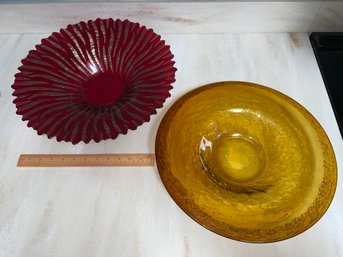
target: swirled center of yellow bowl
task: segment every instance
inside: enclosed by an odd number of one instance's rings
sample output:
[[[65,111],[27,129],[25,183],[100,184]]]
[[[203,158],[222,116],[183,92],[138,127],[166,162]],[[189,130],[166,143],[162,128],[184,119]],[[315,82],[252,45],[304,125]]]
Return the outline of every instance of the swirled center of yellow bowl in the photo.
[[[251,138],[238,134],[227,136],[222,136],[214,143],[213,150],[213,156],[214,170],[217,174],[220,177],[227,180],[233,180],[239,182],[241,182],[252,179],[259,175],[262,170],[263,170],[265,158],[263,149],[258,143]]]

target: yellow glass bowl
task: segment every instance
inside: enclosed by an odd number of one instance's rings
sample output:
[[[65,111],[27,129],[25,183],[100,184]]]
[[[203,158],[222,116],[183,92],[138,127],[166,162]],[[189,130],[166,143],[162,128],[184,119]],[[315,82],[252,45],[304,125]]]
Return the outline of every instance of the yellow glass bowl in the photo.
[[[156,141],[156,158],[158,170],[165,187],[182,210],[201,225],[218,234],[236,240],[250,242],[274,242],[292,237],[306,230],[318,221],[328,208],[334,195],[337,181],[337,168],[334,152],[327,136],[317,120],[301,105],[282,93],[260,85],[244,82],[220,82],[197,88],[178,99],[168,111],[159,126]]]

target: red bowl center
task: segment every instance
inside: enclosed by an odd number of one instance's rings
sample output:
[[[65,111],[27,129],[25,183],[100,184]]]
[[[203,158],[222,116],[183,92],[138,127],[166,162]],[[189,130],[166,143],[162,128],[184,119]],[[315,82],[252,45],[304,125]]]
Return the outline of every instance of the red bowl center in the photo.
[[[121,80],[116,77],[115,75],[111,74],[102,74],[100,73],[89,79],[85,85],[84,84],[83,90],[81,96],[85,101],[93,105],[101,106],[105,106],[110,105],[119,100],[122,95],[124,91],[124,85]]]

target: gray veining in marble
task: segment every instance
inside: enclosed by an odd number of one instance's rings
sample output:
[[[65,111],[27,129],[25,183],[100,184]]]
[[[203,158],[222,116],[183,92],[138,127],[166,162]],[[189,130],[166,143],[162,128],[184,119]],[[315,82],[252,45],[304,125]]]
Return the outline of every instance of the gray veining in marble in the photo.
[[[17,168],[16,163],[20,153],[154,153],[154,139],[159,124],[165,112],[178,97],[192,89],[207,83],[225,80],[243,80],[263,84],[285,93],[305,106],[320,122],[330,138],[337,155],[339,172],[343,170],[343,145],[320,73],[306,33],[282,33],[268,34],[248,33],[244,34],[162,34],[175,56],[177,71],[172,97],[168,99],[164,107],[149,122],[114,141],[75,145],[36,135],[34,130],[26,127],[26,123],[15,113],[11,85],[21,59],[25,57],[28,51],[46,35],[38,34],[24,34],[0,35],[0,88],[2,92],[0,105],[0,257],[25,257],[89,257],[99,256],[180,257],[259,256],[282,257],[291,256],[308,257],[343,256],[343,205],[342,176],[340,176],[336,196],[329,210],[317,224],[301,235],[282,242],[270,244],[250,244],[233,241],[219,236],[203,228],[183,213],[166,192],[155,167],[138,168]]]
[[[313,32],[313,31],[320,32],[343,32],[343,2],[341,1],[334,1],[336,2],[329,1],[325,1],[321,6],[312,24],[311,25],[310,31]]]
[[[201,33],[266,32],[302,32],[325,31],[343,31],[343,1],[277,1],[273,0],[267,1],[218,1],[211,3],[203,1],[103,1],[91,3],[87,0],[79,2],[67,0],[58,0],[43,4],[38,4],[47,0],[43,0],[16,4],[12,0],[3,5],[0,0],[0,15],[1,19],[0,28],[0,33],[49,33],[71,24],[84,20],[95,19],[99,17],[105,18],[109,17],[132,20],[153,28],[160,33]]]
[[[84,20],[108,17],[131,20],[155,29],[159,33],[201,33],[266,32],[307,32],[313,20],[321,5],[319,1],[303,1],[299,2],[201,2],[193,3],[189,2],[175,3],[93,3],[65,3],[18,5],[1,5],[0,12],[1,21],[0,26],[0,33],[50,33],[71,24]]]

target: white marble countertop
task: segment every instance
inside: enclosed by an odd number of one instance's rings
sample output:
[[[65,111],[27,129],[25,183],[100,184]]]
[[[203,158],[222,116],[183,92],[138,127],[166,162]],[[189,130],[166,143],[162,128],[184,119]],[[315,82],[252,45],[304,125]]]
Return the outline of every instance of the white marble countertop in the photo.
[[[342,179],[340,175],[335,197],[328,211],[316,225],[300,235],[282,242],[267,244],[251,244],[234,241],[214,234],[193,221],[171,199],[160,180],[156,167],[132,168],[17,168],[16,163],[20,153],[153,153],[155,136],[160,121],[166,111],[177,98],[189,90],[207,83],[226,80],[242,80],[262,84],[278,90],[297,100],[315,116],[326,131],[333,145],[337,158],[339,172],[343,171],[343,144],[319,70],[306,33],[191,34],[172,34],[162,34],[175,56],[177,72],[172,96],[149,122],[124,136],[120,136],[114,141],[75,145],[40,136],[15,114],[11,87],[21,59],[47,34],[0,34],[0,257],[25,257],[63,257],[67,256],[78,257],[96,256],[147,257],[258,256],[299,256],[304,257],[343,256],[343,202]]]

